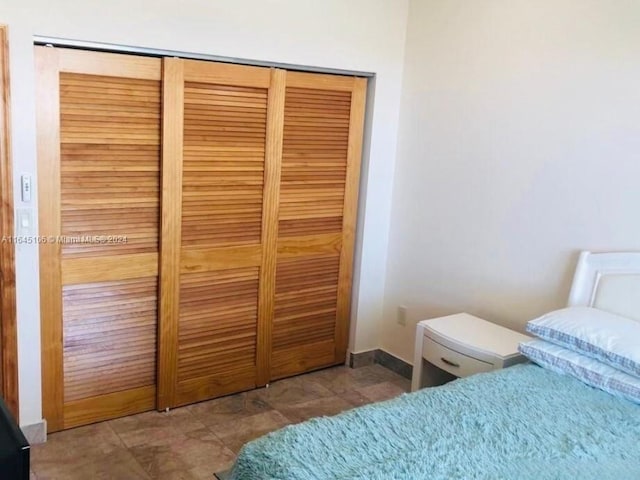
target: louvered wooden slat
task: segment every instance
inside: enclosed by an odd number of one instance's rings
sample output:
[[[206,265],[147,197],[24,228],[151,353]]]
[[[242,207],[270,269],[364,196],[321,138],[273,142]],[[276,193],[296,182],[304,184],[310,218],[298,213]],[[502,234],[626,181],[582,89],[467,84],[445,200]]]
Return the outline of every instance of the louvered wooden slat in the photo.
[[[185,273],[181,274],[180,299],[180,312],[178,334],[178,393],[180,397],[180,384],[192,382],[200,378],[222,378],[237,370],[242,372],[235,381],[236,385],[241,384],[240,389],[247,389],[255,385],[256,368],[256,338],[258,299],[259,267],[249,267],[200,273]],[[230,392],[222,390],[214,393],[218,395]],[[198,398],[189,398],[188,401],[197,401]]]
[[[65,403],[116,392],[155,385],[157,308],[157,278],[148,278],[67,286],[63,286],[63,338],[64,360],[64,393]]]
[[[159,207],[160,85],[158,81],[61,72],[60,77],[60,111],[62,236],[79,238],[77,242],[70,238],[61,248],[64,257],[158,252]],[[95,243],[90,238],[105,235],[119,237],[127,241]]]
[[[192,82],[184,82],[184,146],[182,208],[182,247],[219,246],[260,243],[261,230],[266,124],[267,90],[263,88],[240,87]]]
[[[65,241],[62,245],[63,270],[71,259],[92,258],[101,263],[122,255],[158,253],[159,208],[160,86],[158,81],[61,72],[60,77],[60,153],[61,232]],[[119,275],[127,280],[63,285],[63,304],[64,402],[68,403],[155,385],[157,306],[157,277],[130,279],[125,268]],[[79,272],[82,278],[91,279],[92,273],[84,264]],[[133,265],[139,257],[130,257],[129,262]]]
[[[309,348],[317,344],[333,343],[336,322],[337,292],[340,259],[338,254],[285,258],[278,261],[276,275],[275,313],[273,327],[273,362],[272,377],[277,378],[296,373],[302,362],[304,370],[324,366],[334,362],[333,351],[329,357],[320,357],[320,363],[304,360]]]
[[[286,90],[284,119],[283,157],[280,196],[279,237],[338,232],[342,231],[342,212],[345,188],[351,91],[332,91],[288,86]]]

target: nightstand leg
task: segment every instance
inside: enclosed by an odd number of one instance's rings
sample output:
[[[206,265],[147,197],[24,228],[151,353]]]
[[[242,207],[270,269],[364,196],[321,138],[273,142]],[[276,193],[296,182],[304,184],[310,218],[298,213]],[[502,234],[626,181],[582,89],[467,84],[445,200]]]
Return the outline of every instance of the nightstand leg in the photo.
[[[422,388],[423,364],[423,357],[422,352],[424,333],[424,327],[419,324],[416,327],[416,335],[414,353],[414,357],[412,377],[411,391],[414,392]]]

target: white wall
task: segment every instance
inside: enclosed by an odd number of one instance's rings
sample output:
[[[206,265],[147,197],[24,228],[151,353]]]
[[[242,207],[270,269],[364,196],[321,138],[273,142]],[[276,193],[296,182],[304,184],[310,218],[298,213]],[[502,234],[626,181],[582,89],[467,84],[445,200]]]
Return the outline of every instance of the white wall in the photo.
[[[181,1],[121,0],[79,2],[74,0],[4,0],[0,6],[0,22],[10,25],[10,40],[14,162],[17,207],[23,206],[17,197],[19,173],[36,171],[34,84],[32,36],[37,35],[193,52],[261,60],[375,72],[375,99],[370,117],[372,137],[363,182],[366,190],[360,222],[362,243],[358,247],[362,269],[356,269],[358,285],[354,301],[355,329],[351,343],[352,350],[361,351],[377,347],[383,299],[392,183],[394,165],[408,4],[407,0],[236,0],[232,1],[192,0]],[[21,425],[38,422],[41,418],[39,310],[37,248],[21,247],[17,253],[19,367]]]
[[[465,310],[520,330],[529,318],[565,304],[578,250],[640,250],[640,4],[638,0],[415,0],[410,3],[398,153],[394,186],[381,346],[390,352],[411,361],[415,323],[420,319]],[[409,320],[404,328],[396,324],[396,308],[402,303],[409,307]]]

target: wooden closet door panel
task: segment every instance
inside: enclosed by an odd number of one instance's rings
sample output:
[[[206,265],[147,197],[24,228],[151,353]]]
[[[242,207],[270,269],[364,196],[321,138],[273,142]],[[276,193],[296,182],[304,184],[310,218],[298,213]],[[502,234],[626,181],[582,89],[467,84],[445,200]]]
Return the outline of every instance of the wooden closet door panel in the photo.
[[[256,385],[256,364],[259,266],[208,271],[204,273],[186,273],[181,275],[181,288],[178,348],[178,379],[177,404],[182,404],[251,388]]]
[[[275,232],[269,233],[266,225],[275,221],[273,189],[275,179],[273,171],[273,121],[269,120],[271,79],[273,74],[270,69],[175,59],[165,59],[165,124],[164,165],[171,176],[164,178],[161,301],[160,359],[158,408],[172,407],[255,387],[260,383],[257,358],[264,346],[258,342],[266,323],[262,302],[264,249],[266,237],[275,247]]]
[[[43,369],[43,410],[52,431],[152,409],[155,403],[160,158],[161,60],[103,53],[36,47],[38,78],[38,117],[40,233],[47,241],[41,244],[41,278]]]
[[[271,378],[279,378],[338,363],[344,363],[348,338],[354,236],[366,86],[366,80],[350,77],[289,72],[287,76],[284,115],[284,132],[280,188],[275,306],[272,340]]]
[[[329,365],[335,363],[335,330],[340,256],[338,252],[331,254],[307,255],[279,260],[277,266],[275,308],[273,331],[273,351],[272,370],[274,378],[289,376],[317,367]]]

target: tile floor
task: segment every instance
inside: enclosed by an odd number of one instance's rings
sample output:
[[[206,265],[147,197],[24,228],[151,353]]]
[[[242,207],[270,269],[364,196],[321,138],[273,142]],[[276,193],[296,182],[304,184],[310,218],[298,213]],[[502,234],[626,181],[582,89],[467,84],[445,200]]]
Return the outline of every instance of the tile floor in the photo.
[[[229,469],[243,443],[286,425],[303,421],[315,416],[332,415],[354,407],[391,398],[410,389],[409,381],[379,365],[373,365],[355,369],[336,367],[274,382],[270,387],[225,397],[172,410],[168,413],[150,412],[65,431],[50,435],[46,444],[34,446],[31,452],[31,479],[72,480],[124,480],[151,479],[174,480],[213,479],[213,472]]]

